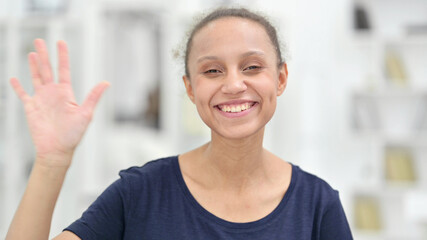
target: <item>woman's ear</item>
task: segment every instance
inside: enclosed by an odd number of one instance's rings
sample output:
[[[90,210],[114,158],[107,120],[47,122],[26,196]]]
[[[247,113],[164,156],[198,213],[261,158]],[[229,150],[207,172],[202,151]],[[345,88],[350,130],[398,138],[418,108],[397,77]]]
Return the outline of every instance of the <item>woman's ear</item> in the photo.
[[[287,65],[288,64],[284,63],[280,65],[279,70],[279,80],[277,90],[277,96],[280,96],[284,91],[287,85],[288,72],[287,67]]]
[[[186,92],[191,101],[194,103],[194,94],[190,79],[185,75],[182,77],[186,90]]]

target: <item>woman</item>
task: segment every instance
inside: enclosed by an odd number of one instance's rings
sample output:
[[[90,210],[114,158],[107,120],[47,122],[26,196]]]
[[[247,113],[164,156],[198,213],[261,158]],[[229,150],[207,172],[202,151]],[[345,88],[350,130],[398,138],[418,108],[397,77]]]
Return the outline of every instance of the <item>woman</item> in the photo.
[[[285,90],[288,75],[286,63],[282,59],[279,45],[274,27],[264,18],[245,9],[217,9],[208,15],[195,26],[188,40],[185,59],[186,72],[183,78],[187,94],[196,107],[201,118],[211,128],[211,141],[201,147],[180,155],[152,161],[141,167],[133,167],[120,172],[121,178],[107,188],[79,219],[64,230],[56,239],[270,239],[353,239],[337,192],[322,180],[281,159],[263,148],[264,127],[273,115],[276,107],[276,100]],[[24,104],[37,155],[28,186],[8,233],[7,239],[47,239],[54,206],[75,149],[88,125],[99,98],[107,87],[109,83],[99,83],[81,106],[76,105],[70,85],[68,55],[65,42],[58,42],[59,62],[59,82],[54,84],[45,45],[42,40],[35,40],[37,52],[29,55],[35,95],[31,97],[24,92],[17,79],[11,78],[11,84]]]

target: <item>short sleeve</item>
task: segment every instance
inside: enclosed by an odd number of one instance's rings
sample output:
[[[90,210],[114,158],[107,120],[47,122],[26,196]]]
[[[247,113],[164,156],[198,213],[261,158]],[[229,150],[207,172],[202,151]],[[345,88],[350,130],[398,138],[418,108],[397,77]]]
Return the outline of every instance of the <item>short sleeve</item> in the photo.
[[[337,192],[337,198],[329,206],[322,218],[320,229],[320,240],[351,240],[353,239],[349,225],[346,216],[339,198]]]
[[[90,240],[101,239],[106,240],[121,239],[123,234],[124,224],[124,194],[125,190],[124,188],[123,179],[119,179],[109,186],[91,205],[82,215],[81,218],[77,220],[68,227],[63,229],[72,232],[84,240]]]

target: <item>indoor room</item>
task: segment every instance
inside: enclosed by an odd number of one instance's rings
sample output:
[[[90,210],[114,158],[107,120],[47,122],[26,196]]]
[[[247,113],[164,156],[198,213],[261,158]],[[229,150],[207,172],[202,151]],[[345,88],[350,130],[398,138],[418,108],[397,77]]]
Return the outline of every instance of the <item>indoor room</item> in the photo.
[[[28,125],[24,106],[8,80],[13,77],[17,78],[28,95],[34,94],[31,70],[28,61],[28,54],[35,51],[34,39],[45,39],[54,75],[58,77],[57,41],[64,40],[68,45],[72,87],[77,104],[82,104],[93,88],[104,80],[110,85],[99,100],[91,122],[75,151],[55,207],[49,238],[55,237],[76,220],[107,187],[118,179],[120,170],[143,165],[155,159],[182,154],[211,141],[211,129],[204,122],[198,109],[187,94],[183,78],[186,73],[186,43],[190,31],[201,16],[218,7],[243,7],[266,16],[276,29],[283,60],[287,67],[287,82],[283,93],[278,97],[274,115],[265,128],[263,146],[281,159],[322,179],[337,191],[354,239],[363,240],[422,240],[427,238],[427,0],[285,0],[281,1],[265,0],[85,0],[0,0],[0,238],[5,237],[26,188],[36,157],[36,151]]]

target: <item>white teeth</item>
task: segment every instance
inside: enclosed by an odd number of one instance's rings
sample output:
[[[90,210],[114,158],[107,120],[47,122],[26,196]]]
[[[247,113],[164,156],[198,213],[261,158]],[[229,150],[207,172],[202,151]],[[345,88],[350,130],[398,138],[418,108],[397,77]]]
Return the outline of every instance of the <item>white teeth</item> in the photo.
[[[224,112],[234,112],[232,113],[244,111],[252,107],[251,106],[249,103],[245,103],[240,105],[226,106],[224,105],[220,106],[220,110]]]
[[[241,108],[242,111],[248,109],[249,107],[249,103],[246,103],[242,105]]]

